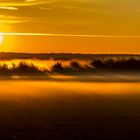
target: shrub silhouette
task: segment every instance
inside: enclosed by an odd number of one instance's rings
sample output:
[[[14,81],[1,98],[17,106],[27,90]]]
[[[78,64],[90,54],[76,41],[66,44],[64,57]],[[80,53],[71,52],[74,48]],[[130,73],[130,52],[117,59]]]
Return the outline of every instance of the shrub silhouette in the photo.
[[[121,59],[115,60],[111,59],[105,60],[94,60],[91,62],[91,66],[98,70],[106,70],[111,71],[109,70],[114,71],[133,71],[131,72],[135,71],[140,72],[140,60],[138,59],[131,58],[129,59]]]
[[[16,66],[14,70],[16,73],[27,74],[27,73],[34,74],[41,74],[42,73],[37,67],[32,64],[29,65],[24,62],[22,62],[20,63],[19,64],[17,67]]]
[[[20,62],[17,67],[14,63],[12,63],[12,67],[10,68],[9,69],[7,64],[0,65],[0,74],[3,75],[39,75],[46,74],[38,68],[32,64],[29,64],[31,65],[24,63],[26,62]]]
[[[64,72],[64,68],[63,68],[62,64],[57,62],[57,63],[52,66],[51,70],[52,72],[63,73]]]
[[[103,69],[106,67],[105,63],[101,60],[99,59],[97,60],[93,60],[91,63],[92,66],[96,68]]]
[[[72,61],[70,64],[71,67],[74,68],[78,69],[82,69],[82,66],[76,61]]]
[[[10,74],[10,69],[9,69],[7,64],[3,64],[1,65],[0,66],[0,74],[2,75],[6,75]]]
[[[63,67],[61,63],[57,63],[53,65],[51,71],[52,69],[52,73],[53,72],[66,75],[76,75],[87,74],[92,71],[93,73],[94,71],[93,72],[94,69],[93,68],[87,65],[83,67],[80,63],[76,61],[72,61],[70,64],[70,65]]]
[[[76,61],[71,61],[69,65],[63,66],[62,63],[58,62],[52,66],[50,70],[46,70],[45,67],[42,71],[37,65],[36,67],[33,63],[29,64],[25,62],[21,62],[17,65],[13,63],[12,62],[12,66],[9,68],[7,64],[0,64],[0,75],[43,75],[57,73],[57,74],[72,75],[91,74],[96,74],[99,72],[104,72],[102,73],[111,72],[135,72],[140,73],[140,59],[128,58],[130,59],[116,59],[118,60],[110,59],[105,59],[107,60],[101,59],[97,59],[90,62],[92,63],[88,63],[84,65],[80,64],[80,62]]]

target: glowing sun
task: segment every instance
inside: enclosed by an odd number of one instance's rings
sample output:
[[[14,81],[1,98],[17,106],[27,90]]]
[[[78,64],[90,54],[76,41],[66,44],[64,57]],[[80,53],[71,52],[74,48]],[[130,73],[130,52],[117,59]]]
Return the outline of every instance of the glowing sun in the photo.
[[[0,34],[0,46],[3,42],[3,36],[4,35]]]

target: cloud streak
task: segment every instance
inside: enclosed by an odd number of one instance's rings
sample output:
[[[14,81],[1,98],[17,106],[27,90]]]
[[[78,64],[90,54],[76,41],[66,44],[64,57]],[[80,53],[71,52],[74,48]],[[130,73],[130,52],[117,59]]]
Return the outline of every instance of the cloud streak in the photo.
[[[27,6],[31,6],[40,5],[52,3],[56,1],[57,0],[50,0],[46,1],[31,1],[17,2],[0,2],[0,7],[14,7]]]
[[[0,7],[0,9],[11,10],[18,10],[18,8],[14,7]]]
[[[58,37],[76,37],[91,38],[140,38],[140,36],[136,35],[93,35],[91,34],[92,35],[88,34],[90,35],[86,34],[85,35],[83,34],[58,34],[44,33],[20,33],[22,32],[18,33],[5,32],[1,32],[0,35],[9,36],[43,36]]]

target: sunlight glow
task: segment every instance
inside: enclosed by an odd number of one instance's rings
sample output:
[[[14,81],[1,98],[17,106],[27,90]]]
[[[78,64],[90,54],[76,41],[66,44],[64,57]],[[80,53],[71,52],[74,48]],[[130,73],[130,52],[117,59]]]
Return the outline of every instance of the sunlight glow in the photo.
[[[0,46],[3,42],[3,36],[0,32]]]

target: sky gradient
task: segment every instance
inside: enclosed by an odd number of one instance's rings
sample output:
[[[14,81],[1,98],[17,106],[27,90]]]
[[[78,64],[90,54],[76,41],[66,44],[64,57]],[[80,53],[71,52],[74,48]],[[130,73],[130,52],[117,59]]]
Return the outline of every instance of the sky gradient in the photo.
[[[140,1],[136,0],[0,0],[0,32],[13,33],[17,34],[8,34],[4,35],[4,42],[0,46],[0,51],[28,52],[63,52],[86,53],[140,53],[140,12]],[[21,33],[27,34],[27,36],[21,36]]]

